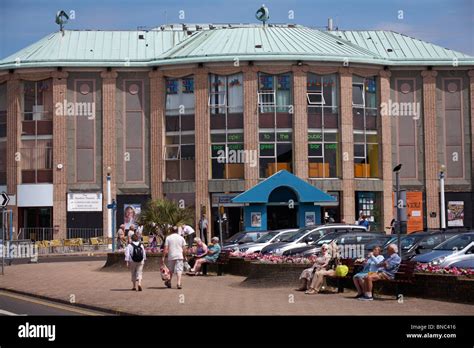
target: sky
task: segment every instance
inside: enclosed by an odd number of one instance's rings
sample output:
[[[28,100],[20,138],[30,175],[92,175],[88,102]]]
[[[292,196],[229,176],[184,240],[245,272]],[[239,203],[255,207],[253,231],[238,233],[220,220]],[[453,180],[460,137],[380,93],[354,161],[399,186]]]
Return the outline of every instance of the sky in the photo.
[[[255,12],[264,3],[270,10],[270,23],[291,23],[322,28],[327,25],[327,18],[333,18],[335,26],[342,30],[359,30],[378,29],[391,30],[474,56],[474,0],[285,0],[48,0],[0,0],[0,59],[5,57],[37,41],[50,33],[58,30],[58,26],[55,22],[55,14],[59,9],[75,15],[67,24],[65,29],[135,30],[139,27],[153,28],[164,23],[256,23]],[[184,14],[184,20],[178,17]]]

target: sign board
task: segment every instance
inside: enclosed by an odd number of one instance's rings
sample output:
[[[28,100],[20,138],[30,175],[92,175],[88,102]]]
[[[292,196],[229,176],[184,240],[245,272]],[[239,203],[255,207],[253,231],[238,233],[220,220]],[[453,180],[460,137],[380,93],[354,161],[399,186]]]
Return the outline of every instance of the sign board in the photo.
[[[464,225],[464,201],[448,201],[447,210],[447,223],[448,227],[463,227]]]
[[[10,199],[9,195],[5,192],[2,192],[0,196],[0,207],[4,208],[5,207],[9,204]]]
[[[67,211],[70,212],[92,212],[90,211],[98,212],[102,211],[102,193],[68,193]]]
[[[407,228],[407,233],[410,233],[423,230],[424,225],[423,222],[423,196],[422,192],[418,191],[401,191],[401,199],[403,199],[406,207],[402,209],[402,221],[405,220],[403,215],[406,214]],[[394,207],[394,216],[395,218],[397,213],[395,199],[396,193],[394,192],[392,196],[393,200]]]

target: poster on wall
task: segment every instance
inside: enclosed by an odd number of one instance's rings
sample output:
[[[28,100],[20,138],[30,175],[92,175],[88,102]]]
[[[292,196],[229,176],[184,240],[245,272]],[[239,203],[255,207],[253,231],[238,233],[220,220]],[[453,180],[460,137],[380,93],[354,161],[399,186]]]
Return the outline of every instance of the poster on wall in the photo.
[[[125,229],[129,229],[131,225],[135,225],[136,227],[137,223],[136,222],[141,212],[141,204],[124,204],[124,219]]]
[[[67,212],[102,212],[102,193],[67,193]]]
[[[407,233],[418,231],[422,231],[424,227],[423,222],[423,197],[422,192],[411,191],[406,193],[407,207]]]
[[[447,223],[448,227],[463,227],[464,225],[464,201],[448,201],[447,210],[447,218],[448,216]]]
[[[251,227],[261,227],[261,213],[259,212],[251,212]]]
[[[316,217],[315,212],[305,212],[305,226],[311,226],[316,224]]]

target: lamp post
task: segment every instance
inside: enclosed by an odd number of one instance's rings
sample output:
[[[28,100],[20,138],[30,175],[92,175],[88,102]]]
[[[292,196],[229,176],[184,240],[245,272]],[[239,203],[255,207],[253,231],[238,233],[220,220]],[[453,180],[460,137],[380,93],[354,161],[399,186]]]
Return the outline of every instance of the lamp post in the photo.
[[[446,230],[445,203],[445,190],[444,186],[445,182],[444,183],[445,177],[446,167],[444,164],[440,166],[439,171],[440,189],[440,193],[441,213],[441,228],[444,232]]]
[[[397,217],[396,222],[397,240],[397,244],[400,258],[402,253],[401,244],[401,209],[403,208],[404,204],[404,203],[400,196],[400,178],[399,178],[402,165],[403,164],[399,164],[392,170],[395,174],[396,178],[396,199]]]
[[[106,178],[107,182],[107,209],[108,207],[107,214],[107,236],[110,242],[112,239],[113,234],[112,227],[112,211],[111,204],[112,206],[111,189],[111,172],[112,168],[110,167],[111,166],[107,167],[107,174]],[[112,245],[108,243],[108,249],[112,249]]]

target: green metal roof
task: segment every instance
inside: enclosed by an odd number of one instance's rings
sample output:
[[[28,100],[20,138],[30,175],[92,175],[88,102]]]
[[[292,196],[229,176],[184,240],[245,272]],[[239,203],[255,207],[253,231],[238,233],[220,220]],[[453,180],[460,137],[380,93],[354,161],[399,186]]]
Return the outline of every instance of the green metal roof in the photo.
[[[453,58],[464,59],[474,59],[465,54],[445,48],[402,34],[391,31],[349,31],[332,31],[331,34],[337,37],[353,43],[358,46],[366,49],[381,57],[395,61],[432,60],[452,60]]]
[[[206,24],[197,25],[180,24],[164,26],[147,31],[107,31],[69,30],[53,33],[24,49],[0,61],[0,70],[35,67],[121,67],[125,66],[136,67],[190,63],[232,61],[237,57],[241,60],[283,61],[292,60],[331,62],[342,63],[346,58],[350,63],[360,63],[397,66],[423,65],[448,66],[453,65],[453,58],[458,58],[458,66],[474,66],[474,58],[461,53],[390,31],[323,31],[297,25],[271,25],[265,26],[253,24],[220,25]]]

